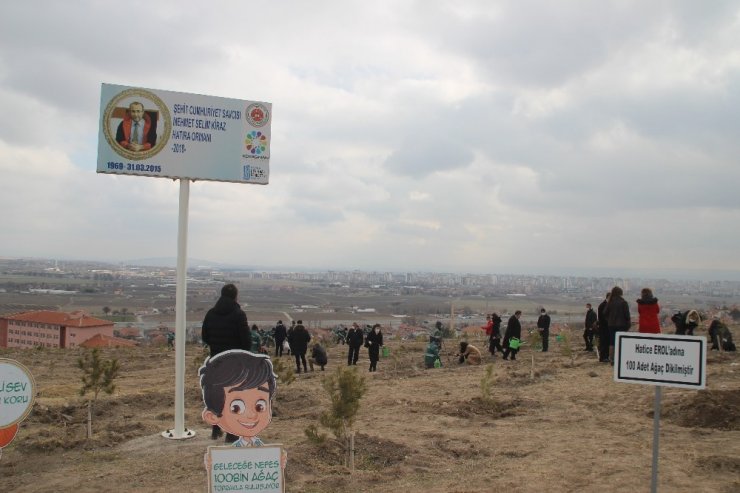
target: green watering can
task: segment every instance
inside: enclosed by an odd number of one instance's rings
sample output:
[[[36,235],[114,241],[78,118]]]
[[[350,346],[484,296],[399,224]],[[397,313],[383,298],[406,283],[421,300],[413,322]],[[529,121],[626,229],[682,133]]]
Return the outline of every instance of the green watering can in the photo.
[[[382,346],[382,357],[386,358],[390,356],[390,352],[389,348],[384,346],[383,348]]]
[[[519,348],[521,345],[521,341],[517,338],[510,338],[509,341],[509,347],[512,349],[519,349]]]

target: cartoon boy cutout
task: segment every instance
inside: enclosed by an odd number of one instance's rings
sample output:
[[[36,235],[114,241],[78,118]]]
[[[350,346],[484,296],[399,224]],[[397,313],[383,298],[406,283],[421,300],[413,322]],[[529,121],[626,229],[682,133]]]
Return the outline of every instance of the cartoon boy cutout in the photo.
[[[242,350],[230,350],[209,358],[199,370],[201,388],[205,405],[202,416],[206,423],[218,426],[229,434],[239,437],[232,445],[238,447],[252,447],[265,445],[258,436],[271,422],[272,414],[272,402],[276,389],[276,376],[273,372],[272,363],[267,355],[257,354]],[[283,450],[281,466],[284,470],[287,460],[287,454]]]

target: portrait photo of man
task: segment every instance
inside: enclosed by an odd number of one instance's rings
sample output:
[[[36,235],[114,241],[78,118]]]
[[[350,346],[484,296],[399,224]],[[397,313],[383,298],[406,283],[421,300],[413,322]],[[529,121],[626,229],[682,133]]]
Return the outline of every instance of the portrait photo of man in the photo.
[[[116,135],[116,141],[121,147],[130,151],[137,152],[148,151],[156,144],[157,138],[156,128],[157,124],[157,111],[146,111],[143,104],[137,101],[130,103],[130,104],[117,128]]]

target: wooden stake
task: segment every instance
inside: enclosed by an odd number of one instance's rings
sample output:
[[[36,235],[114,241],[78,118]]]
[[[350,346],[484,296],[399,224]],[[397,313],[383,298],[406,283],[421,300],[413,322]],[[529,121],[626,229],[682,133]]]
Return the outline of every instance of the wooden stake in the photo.
[[[354,463],[355,454],[354,441],[355,435],[354,431],[352,431],[349,438],[350,440],[350,469],[351,473],[354,473],[355,468]]]
[[[88,400],[88,406],[87,427],[87,437],[88,439],[92,438],[92,404],[90,400]]]
[[[531,355],[531,365],[530,376],[530,380],[534,380],[534,350]]]

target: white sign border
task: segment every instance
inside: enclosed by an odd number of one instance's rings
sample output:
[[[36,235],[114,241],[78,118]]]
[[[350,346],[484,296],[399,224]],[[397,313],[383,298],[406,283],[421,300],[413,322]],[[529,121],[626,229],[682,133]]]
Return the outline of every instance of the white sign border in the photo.
[[[209,446],[207,450],[207,455],[211,465],[211,468],[208,472],[208,491],[210,492],[214,491],[212,481],[213,473],[213,451],[224,451],[238,453],[236,452],[246,450],[253,451],[273,449],[278,449],[279,459],[282,462],[284,456],[283,445],[271,443],[258,447],[234,447],[233,445],[217,446]],[[285,493],[285,477],[284,470],[281,463],[279,470],[279,476],[280,490],[273,490],[281,493]]]
[[[706,372],[707,342],[705,337],[701,336],[691,336],[668,334],[655,334],[627,332],[618,332],[616,335],[615,348],[614,381],[618,382],[660,386],[665,387],[674,387],[701,390],[706,389]],[[667,342],[674,341],[691,342],[699,344],[699,360],[697,364],[699,374],[698,383],[685,383],[672,381],[668,381],[658,378],[648,378],[626,377],[621,375],[622,369],[622,362],[621,341],[624,339],[645,339],[657,342]]]

